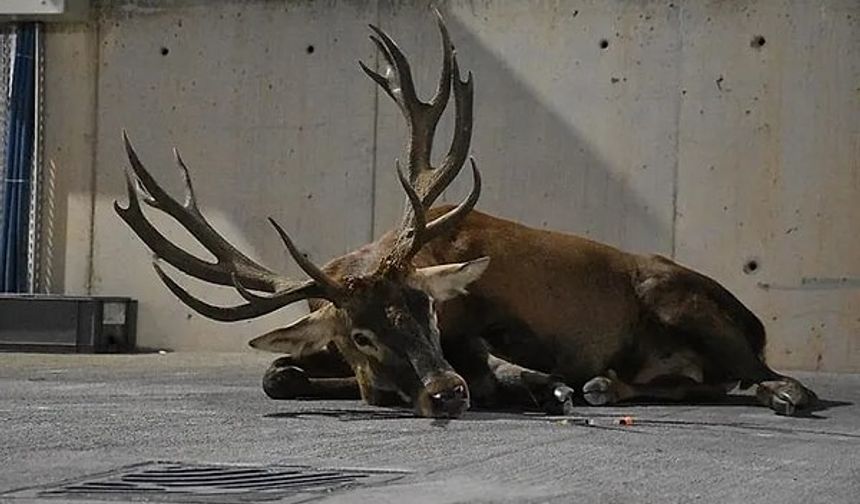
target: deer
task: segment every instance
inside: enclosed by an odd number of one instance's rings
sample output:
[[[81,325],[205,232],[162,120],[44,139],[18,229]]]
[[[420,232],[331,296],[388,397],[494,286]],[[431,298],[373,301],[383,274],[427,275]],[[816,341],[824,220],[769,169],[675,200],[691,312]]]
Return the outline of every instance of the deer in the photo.
[[[428,102],[418,98],[408,59],[389,34],[372,24],[370,37],[387,69],[382,74],[359,62],[363,71],[396,103],[408,125],[406,171],[397,160],[394,167],[406,200],[399,224],[376,240],[319,267],[301,253],[288,234],[273,218],[268,218],[289,254],[308,279],[288,278],[250,259],[217,233],[199,209],[188,168],[175,148],[175,157],[184,180],[185,197],[182,203],[169,195],[143,165],[124,130],[123,140],[131,171],[126,170],[127,206],[114,202],[117,214],[154,254],[154,269],[169,291],[196,312],[215,321],[231,322],[256,318],[303,300],[311,311],[289,325],[275,329],[248,342],[252,348],[281,354],[263,375],[263,391],[273,399],[319,398],[360,399],[371,405],[411,407],[419,417],[457,418],[470,408],[537,409],[552,414],[571,414],[575,404],[602,405],[637,400],[681,401],[722,398],[734,387],[755,388],[757,401],[782,415],[796,415],[815,405],[816,395],[794,378],[777,373],[764,362],[765,328],[757,317],[717,281],[662,256],[634,254],[572,234],[536,229],[474,210],[481,191],[481,174],[469,153],[473,122],[473,80],[471,71],[462,79],[454,46],[439,11],[435,11],[443,49],[442,71],[434,94]],[[173,218],[212,254],[214,262],[201,259],[171,242],[146,218],[140,202]],[[166,273],[163,262],[200,281],[232,288],[243,301],[235,306],[214,306],[188,292]],[[436,127],[453,94],[454,132],[447,154],[437,167],[430,162]],[[471,192],[458,205],[433,205],[461,171],[468,158],[472,174]]]

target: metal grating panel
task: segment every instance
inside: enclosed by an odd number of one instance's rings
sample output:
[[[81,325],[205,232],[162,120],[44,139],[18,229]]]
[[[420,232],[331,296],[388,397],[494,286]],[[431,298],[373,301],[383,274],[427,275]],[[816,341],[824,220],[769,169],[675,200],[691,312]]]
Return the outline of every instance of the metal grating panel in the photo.
[[[230,503],[252,501],[294,502],[308,498],[309,494],[349,489],[358,486],[382,484],[402,477],[407,472],[394,470],[356,469],[329,469],[287,465],[268,465],[264,466],[203,464],[158,461],[135,465],[57,485],[14,492],[0,497],[85,499],[168,502],[197,502]]]
[[[0,180],[5,180],[8,121],[10,84],[11,77],[15,36],[13,23],[0,23]],[[0,226],[2,228],[4,207],[2,203],[5,196],[5,184],[0,186]]]
[[[34,293],[40,291],[38,284],[41,279],[41,246],[43,175],[42,156],[43,152],[44,94],[44,54],[43,31],[41,23],[35,23],[35,29],[34,96],[34,116],[30,195],[29,202],[28,234],[27,245],[27,292]]]

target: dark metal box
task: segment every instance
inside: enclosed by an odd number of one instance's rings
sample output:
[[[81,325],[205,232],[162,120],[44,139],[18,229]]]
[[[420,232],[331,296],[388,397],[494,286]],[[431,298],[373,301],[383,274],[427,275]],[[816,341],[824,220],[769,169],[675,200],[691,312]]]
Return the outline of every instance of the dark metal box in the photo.
[[[137,302],[129,298],[19,294],[0,294],[0,351],[24,351],[82,353],[105,353],[128,352],[135,350],[136,334]]]

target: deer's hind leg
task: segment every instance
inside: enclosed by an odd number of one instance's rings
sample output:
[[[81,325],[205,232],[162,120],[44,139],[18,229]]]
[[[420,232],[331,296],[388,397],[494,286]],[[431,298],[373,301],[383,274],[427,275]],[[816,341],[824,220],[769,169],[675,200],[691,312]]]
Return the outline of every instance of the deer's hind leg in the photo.
[[[647,312],[653,319],[684,339],[684,344],[688,345],[704,357],[709,383],[740,382],[742,389],[757,385],[757,396],[760,402],[779,414],[791,415],[814,404],[817,399],[815,394],[793,378],[779,374],[766,365],[762,356],[765,340],[764,327],[755,315],[731,294],[714,281],[702,275],[675,265],[669,271],[648,279],[640,287],[640,295]]]
[[[647,382],[629,382],[620,378],[613,370],[609,370],[605,376],[600,376],[590,379],[583,387],[583,396],[590,405],[601,405],[612,404],[623,401],[642,399],[650,399],[674,401],[692,401],[719,398],[725,396],[727,392],[735,384],[713,384],[703,383],[683,374],[669,374],[657,376]]]
[[[328,347],[322,351],[300,357],[295,357],[288,355],[276,359],[265,372],[262,382],[264,392],[272,399],[286,400],[299,398],[316,399],[357,399],[361,397],[358,384],[352,370],[334,347]]]

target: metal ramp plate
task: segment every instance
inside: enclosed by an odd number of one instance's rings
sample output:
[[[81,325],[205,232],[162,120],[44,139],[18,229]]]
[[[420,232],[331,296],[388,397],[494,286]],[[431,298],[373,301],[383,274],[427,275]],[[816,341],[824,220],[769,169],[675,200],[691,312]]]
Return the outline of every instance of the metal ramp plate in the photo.
[[[0,499],[50,499],[54,498],[71,499],[186,503],[187,502],[216,503],[254,502],[261,501],[294,502],[305,500],[317,493],[342,491],[361,486],[384,484],[403,477],[408,472],[399,470],[324,468],[289,465],[233,465],[157,461],[123,467],[119,469],[53,485],[16,491],[0,495]]]

